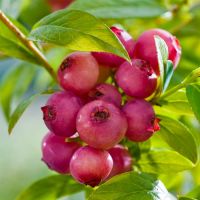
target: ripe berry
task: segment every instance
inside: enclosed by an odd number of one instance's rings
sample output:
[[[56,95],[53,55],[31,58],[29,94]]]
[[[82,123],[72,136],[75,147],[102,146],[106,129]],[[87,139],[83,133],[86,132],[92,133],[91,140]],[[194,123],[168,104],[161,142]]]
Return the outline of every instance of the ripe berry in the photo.
[[[50,132],[44,138],[42,142],[42,160],[46,163],[49,168],[59,173],[64,174],[69,173],[69,165],[71,158],[73,154],[80,146],[78,143],[74,142],[65,142],[65,138],[63,137],[56,136],[56,135]]]
[[[85,105],[79,112],[77,116],[77,130],[79,134],[81,139],[89,145],[96,148],[104,149],[108,149],[112,147],[122,140],[126,132],[127,128],[127,122],[125,117],[121,110],[114,105],[110,103],[100,100],[95,100]]]
[[[70,165],[70,170],[71,174],[75,179],[81,183],[92,186],[92,187],[96,186],[102,182],[104,180],[105,180],[111,171],[113,166],[113,162],[111,157],[109,153],[107,151],[103,150],[96,149],[89,146],[85,146],[78,149],[74,154],[71,160]]]
[[[108,151],[111,156],[113,160],[113,167],[111,173],[109,174],[109,178],[110,178],[118,174],[126,172],[131,171],[132,167],[132,158],[127,149],[126,149],[121,145],[116,145],[116,146],[108,150]]]
[[[74,92],[79,95],[85,94],[86,93],[95,86],[96,83],[98,79],[99,73],[99,68],[98,64],[95,59],[90,53],[82,52],[75,52],[70,55],[66,58],[65,58],[60,67],[58,71],[58,79],[60,83],[61,86],[66,90],[70,90]]]
[[[47,0],[53,11],[55,11],[66,8],[68,5],[69,7],[69,3],[70,4],[75,0]]]
[[[110,53],[98,52],[92,52],[93,56],[95,57],[99,64],[101,64],[110,67],[117,67],[125,61],[124,59],[120,57]],[[133,55],[133,50],[135,43],[132,37],[124,30],[114,26],[112,27],[111,28],[112,32],[115,34],[122,43],[126,49],[129,54],[130,57],[134,56]]]
[[[141,98],[145,98],[149,96],[155,91],[157,84],[157,77],[153,70],[149,64],[149,63],[143,60],[137,59],[132,59],[132,63],[131,64],[128,62],[124,62],[119,68],[115,76],[116,80],[118,84],[124,91],[127,95],[134,97]]]
[[[129,139],[136,142],[140,142],[145,141],[152,136],[154,132],[159,130],[159,123],[158,125],[159,120],[156,118],[152,105],[148,102],[144,100],[140,99],[136,99],[127,103],[123,108],[123,110],[127,118],[128,122],[128,129],[126,135]]]
[[[76,117],[78,112],[82,106],[83,105],[81,99],[72,93],[65,91],[67,92],[62,91],[64,92],[57,92],[52,95],[47,102],[45,106],[41,108],[43,112],[43,118],[46,125],[49,129],[51,131],[55,134],[59,136],[69,137],[76,133]]]
[[[102,100],[112,103],[117,106],[120,107],[121,103],[122,100],[121,95],[118,91],[113,85],[109,84],[100,84],[98,85],[93,89],[89,92],[88,97],[89,95],[89,99],[94,100]]]
[[[161,37],[166,43],[168,47],[169,51],[169,57],[168,59],[172,61],[174,65],[174,68],[176,68],[179,62],[181,54],[181,47],[179,41],[170,33],[164,30],[160,29],[150,29],[152,30],[145,31],[138,39],[135,45],[134,50],[133,57],[136,58],[142,59],[148,61],[153,68],[157,75],[159,75],[159,69],[157,56],[155,43],[154,36],[157,35]]]

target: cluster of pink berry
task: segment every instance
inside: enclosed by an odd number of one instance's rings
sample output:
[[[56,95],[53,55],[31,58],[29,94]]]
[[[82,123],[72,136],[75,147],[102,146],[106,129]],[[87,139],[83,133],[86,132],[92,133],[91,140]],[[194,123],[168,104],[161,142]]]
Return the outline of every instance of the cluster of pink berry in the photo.
[[[177,40],[169,33],[163,30],[157,29],[150,30],[143,33],[136,42],[132,38],[127,32],[116,27],[111,27],[111,29],[123,44],[132,59],[132,64],[113,54],[96,52],[90,53],[77,52],[73,53],[64,59],[58,71],[58,78],[60,85],[65,91],[55,92],[49,99],[46,104],[42,109],[44,116],[44,121],[46,125],[51,132],[46,135],[42,144],[43,161],[47,164],[49,168],[63,174],[70,173],[74,178],[80,182],[88,185],[95,186],[117,174],[132,170],[132,158],[127,148],[119,144],[125,136],[130,140],[136,142],[140,142],[145,141],[152,136],[154,132],[159,130],[159,121],[156,117],[152,105],[145,99],[153,95],[157,87],[157,79],[159,75],[159,70],[154,39],[154,35],[158,35],[165,40],[169,50],[169,58],[176,68],[179,61],[181,52],[180,46]],[[111,73],[115,76],[112,84],[99,82],[102,76],[102,68],[111,69]],[[122,104],[122,96],[125,96],[127,100]],[[79,142],[71,140],[75,137]]]

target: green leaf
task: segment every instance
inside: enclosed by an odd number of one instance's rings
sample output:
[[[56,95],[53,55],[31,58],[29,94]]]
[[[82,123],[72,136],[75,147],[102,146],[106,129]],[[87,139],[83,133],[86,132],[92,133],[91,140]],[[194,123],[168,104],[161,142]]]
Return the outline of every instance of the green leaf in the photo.
[[[8,130],[9,133],[10,135],[14,127],[20,118],[22,114],[23,114],[26,109],[36,97],[37,96],[39,95],[34,95],[32,96],[27,99],[26,99],[19,104],[11,116],[9,120],[9,123]]]
[[[164,79],[163,92],[165,92],[169,85],[169,84],[174,72],[173,64],[172,61],[168,60],[167,59],[166,66],[164,69],[165,70],[164,75]]]
[[[11,67],[15,68],[10,71],[4,76],[0,86],[0,91],[1,91],[0,95],[1,103],[3,110],[5,116],[7,120],[9,120],[11,109],[11,107],[13,100],[15,97],[20,98],[27,90],[34,77],[35,73],[35,68],[32,66],[27,66],[29,67],[26,66],[31,64],[29,64],[24,62],[20,62],[16,67],[15,62]],[[23,82],[21,81],[18,80],[23,80]],[[14,99],[17,100],[19,99]]]
[[[19,39],[16,34],[14,34],[0,19],[0,51],[6,55],[12,57],[18,58],[23,60],[38,64],[38,62],[34,55],[33,55],[31,51],[29,51],[26,47]],[[25,34],[27,33],[26,29],[18,22],[15,20],[10,18],[10,21],[21,31]]]
[[[167,117],[163,116],[159,116],[159,118],[161,118],[160,124],[161,128],[159,133],[158,133],[166,143],[176,151],[189,159],[194,163],[196,163],[198,158],[198,154],[197,145],[195,141],[195,139],[189,129],[180,122],[177,120]]]
[[[154,36],[155,40],[156,50],[157,52],[158,60],[160,75],[161,83],[160,83],[163,89],[164,80],[165,66],[165,65],[167,62],[169,53],[168,52],[168,47],[164,40],[160,37],[157,35]]]
[[[193,189],[193,190],[186,194],[187,197],[196,199],[200,199],[200,186],[197,186],[197,187]]]
[[[150,175],[144,173],[128,172],[130,173],[125,173],[114,177],[110,180],[100,186],[89,196],[88,200],[134,200],[132,199],[139,200],[158,200],[171,199],[168,192],[162,182],[158,180],[154,177]]]
[[[152,0],[151,1],[145,0],[98,0],[94,1],[88,0],[76,0],[69,8],[69,9],[73,9],[85,11],[90,13],[95,16],[99,18],[108,19],[114,19],[135,18],[137,17],[142,18],[146,18],[159,16],[165,12],[166,12],[166,9],[158,2],[160,1]]]
[[[142,154],[142,155],[138,163],[139,168],[144,172],[146,172],[160,174],[176,173],[185,170],[190,169],[194,167],[194,165],[191,161],[174,151],[162,149],[158,149],[160,150],[151,150],[150,152],[146,154]]]
[[[197,119],[200,121],[200,87],[197,85],[190,85],[188,86],[187,86],[186,90],[186,94],[190,105],[191,105],[193,111]]]
[[[187,100],[183,100],[180,98],[182,100],[175,100],[161,101],[160,103],[162,104],[161,107],[162,108],[166,110],[175,113],[173,114],[184,115],[194,116],[193,112]]]
[[[51,176],[38,181],[33,184],[23,192],[22,193],[17,199],[18,200],[54,200],[64,196],[70,195],[75,193],[79,192],[84,189],[84,186],[74,181],[70,176],[58,175],[53,175],[55,176]]]
[[[178,200],[198,200],[198,199],[187,197],[182,196],[184,197],[179,197]]]
[[[108,52],[112,53],[129,60],[129,56],[125,49],[121,43],[110,29],[103,23],[99,20],[93,16],[85,12],[72,10],[72,11],[65,10],[61,10],[50,15],[44,18],[34,26],[29,38],[36,41],[42,42],[46,42],[65,46],[72,50],[85,51],[99,51]]]

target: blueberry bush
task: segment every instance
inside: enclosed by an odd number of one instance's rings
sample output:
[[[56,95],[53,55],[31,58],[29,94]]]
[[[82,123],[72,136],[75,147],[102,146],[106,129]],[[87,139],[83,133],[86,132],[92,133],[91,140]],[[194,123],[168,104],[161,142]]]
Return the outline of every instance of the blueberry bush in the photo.
[[[17,200],[54,200],[62,198],[69,198],[75,194],[80,193],[84,194],[84,199],[93,200],[141,200],[200,200],[200,165],[199,161],[200,147],[200,71],[199,63],[200,37],[199,27],[200,23],[200,2],[196,0],[76,0],[15,0],[0,0],[0,78],[0,99],[1,107],[8,124],[8,133],[12,134],[13,129],[28,106],[42,96],[47,96],[48,100],[41,108],[44,123],[48,130],[41,143],[41,161],[55,174],[37,181],[28,187],[18,195]],[[6,61],[11,61],[10,66]]]

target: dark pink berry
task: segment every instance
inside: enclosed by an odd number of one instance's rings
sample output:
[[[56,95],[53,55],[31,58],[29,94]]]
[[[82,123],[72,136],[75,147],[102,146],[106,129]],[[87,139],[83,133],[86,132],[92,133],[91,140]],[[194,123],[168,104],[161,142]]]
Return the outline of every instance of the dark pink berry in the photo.
[[[119,108],[112,104],[101,100],[95,100],[85,105],[79,112],[77,116],[77,130],[79,134],[81,139],[89,145],[96,148],[103,149],[108,149],[112,147],[121,141],[125,134],[127,129],[127,122],[125,117],[121,110]]]
[[[83,104],[80,98],[70,92],[64,91],[62,92],[57,92],[52,95],[47,102],[45,106],[41,108],[43,112],[43,118],[46,125],[49,129],[51,131],[55,134],[59,136],[69,137],[76,133],[76,117],[78,112],[82,106]]]
[[[136,58],[142,59],[148,61],[153,68],[157,75],[159,75],[160,74],[159,69],[157,55],[154,37],[156,35],[160,36],[166,43],[168,47],[169,51],[169,57],[168,59],[172,61],[174,65],[174,68],[176,68],[179,62],[181,55],[181,47],[179,42],[176,38],[175,36],[174,36],[170,33],[164,30],[160,29],[150,29],[152,30],[145,31],[138,39],[135,45],[134,50],[133,57]]]
[[[66,58],[65,58],[60,67],[58,71],[58,79],[61,86],[66,90],[70,90],[79,95],[85,94],[85,93],[89,92],[89,90],[93,88],[97,82],[99,74],[99,68],[98,64],[95,59],[90,53],[84,52],[75,52],[70,55]]]
[[[42,142],[42,159],[47,165],[50,169],[62,174],[70,173],[69,172],[69,164],[73,154],[80,146],[78,143],[74,142],[66,142],[64,137],[59,137],[52,133],[48,133],[44,138]]]
[[[113,167],[111,173],[109,174],[109,178],[110,178],[118,174],[119,174],[133,170],[132,169],[132,158],[127,149],[125,148],[121,145],[116,145],[116,146],[108,150],[108,151],[111,156],[113,160]]]
[[[70,170],[71,174],[75,179],[81,183],[92,186],[93,187],[99,185],[101,182],[105,180],[111,171],[113,166],[113,161],[110,155],[107,151],[103,150],[96,149],[92,147],[88,146],[86,146],[78,149],[74,154],[71,160],[70,165]]]
[[[158,123],[159,121],[156,117],[152,105],[148,102],[144,100],[140,99],[136,99],[127,103],[123,108],[123,110],[127,118],[128,122],[128,129],[126,135],[129,139],[136,142],[140,142],[145,141],[151,137],[156,130],[157,132],[160,128]]]
[[[101,64],[105,66],[112,67],[119,67],[125,60],[122,58],[110,53],[98,52],[92,52],[93,56],[95,57],[99,64]],[[132,37],[124,30],[114,26],[110,28],[113,32],[118,38],[122,43],[126,49],[129,54],[130,57],[134,56],[133,55],[133,51],[135,43]]]
[[[114,104],[119,107],[120,107],[122,99],[121,95],[118,91],[113,85],[109,84],[107,84],[103,83],[98,85],[90,91],[88,95],[89,97],[89,99],[94,100],[103,100]]]
[[[118,84],[124,91],[127,95],[134,97],[141,98],[145,98],[151,95],[156,90],[157,82],[157,77],[149,63],[143,60],[139,59],[132,59],[132,63],[131,64],[128,62],[124,62],[119,68],[115,76],[116,80]]]
[[[70,4],[75,0],[47,0],[47,1],[51,7],[53,12],[54,11],[55,11],[66,8],[68,5],[69,7],[69,3]]]

